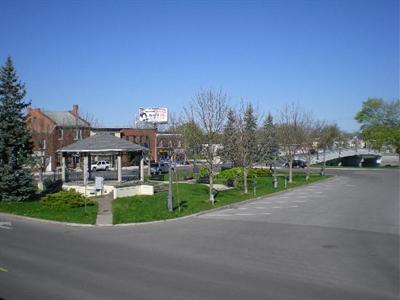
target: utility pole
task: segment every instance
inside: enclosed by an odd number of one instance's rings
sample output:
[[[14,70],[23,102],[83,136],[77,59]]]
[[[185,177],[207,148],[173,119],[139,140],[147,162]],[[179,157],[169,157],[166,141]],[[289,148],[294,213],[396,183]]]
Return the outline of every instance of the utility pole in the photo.
[[[278,183],[276,173],[276,160],[277,154],[275,151],[274,160],[273,165],[274,163],[273,170],[273,186],[275,189],[278,188]]]
[[[172,176],[172,161],[170,157],[169,166],[169,184],[168,193],[167,206],[169,211],[172,212],[173,210],[173,192],[172,187],[173,183],[172,180],[173,180]]]

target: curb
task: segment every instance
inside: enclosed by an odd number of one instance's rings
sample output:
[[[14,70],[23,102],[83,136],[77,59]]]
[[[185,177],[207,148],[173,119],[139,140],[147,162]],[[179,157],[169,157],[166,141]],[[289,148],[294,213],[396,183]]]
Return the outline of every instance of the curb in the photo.
[[[179,221],[185,219],[195,217],[214,212],[228,208],[234,208],[235,206],[249,203],[281,194],[301,188],[305,186],[309,186],[317,184],[321,182],[326,182],[335,179],[337,175],[332,175],[332,177],[314,182],[291,188],[284,190],[279,191],[249,199],[234,203],[229,204],[219,207],[210,209],[181,217],[162,220],[151,221],[147,222],[128,223],[114,224],[100,224],[96,225],[92,224],[88,224],[72,223],[57,221],[41,219],[18,215],[7,213],[0,212],[0,216],[3,215],[19,219],[39,222],[44,223],[55,224],[74,227],[89,227],[93,228],[104,227],[119,227],[140,226],[154,224],[162,223]]]
[[[12,217],[13,218],[23,220],[34,221],[42,223],[55,224],[68,226],[77,227],[95,227],[97,226],[93,224],[75,223],[66,222],[51,220],[43,219],[31,217],[20,215],[2,212],[0,212],[0,216]]]

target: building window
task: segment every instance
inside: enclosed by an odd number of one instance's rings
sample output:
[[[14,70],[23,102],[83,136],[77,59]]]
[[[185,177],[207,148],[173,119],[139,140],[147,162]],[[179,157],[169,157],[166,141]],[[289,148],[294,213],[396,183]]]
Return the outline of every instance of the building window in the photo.
[[[82,139],[82,130],[80,129],[75,129],[75,138],[73,139],[78,140]]]
[[[59,128],[57,132],[58,136],[58,140],[63,140],[63,129],[61,128]]]

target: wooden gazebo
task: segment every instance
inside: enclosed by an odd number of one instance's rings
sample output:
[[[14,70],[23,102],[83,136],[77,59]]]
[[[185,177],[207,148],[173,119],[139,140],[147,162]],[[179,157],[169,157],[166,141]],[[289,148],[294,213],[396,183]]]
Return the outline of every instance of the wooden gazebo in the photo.
[[[78,142],[69,145],[59,150],[62,154],[62,179],[64,183],[66,179],[66,156],[73,153],[80,154],[83,158],[84,161],[83,166],[83,179],[84,183],[87,183],[90,176],[91,168],[91,155],[94,154],[98,155],[101,154],[106,154],[117,155],[117,178],[118,182],[122,182],[122,153],[136,152],[141,154],[140,165],[140,180],[144,181],[144,174],[143,170],[144,164],[144,153],[149,151],[144,147],[122,139],[110,134],[96,134],[85,139],[77,141]]]

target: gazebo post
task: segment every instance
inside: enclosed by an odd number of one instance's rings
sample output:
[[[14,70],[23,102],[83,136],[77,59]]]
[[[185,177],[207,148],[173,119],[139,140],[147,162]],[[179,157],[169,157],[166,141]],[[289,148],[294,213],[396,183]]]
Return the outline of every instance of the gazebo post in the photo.
[[[83,169],[84,167],[83,173],[84,179],[83,177],[84,185],[86,185],[88,184],[89,175],[88,172],[88,155],[86,154],[84,154],[84,164]]]
[[[92,173],[91,166],[91,159],[92,161],[91,157],[91,153],[89,151],[88,156],[88,174],[89,172],[88,177],[89,180],[93,179],[91,177]]]
[[[121,152],[119,152],[117,158],[117,166],[118,178],[118,182],[122,182],[122,163]]]
[[[61,175],[62,182],[66,182],[66,158],[64,153],[62,153],[61,171],[62,174]]]
[[[143,182],[144,180],[144,160],[143,151],[141,152],[140,167],[140,181]]]

